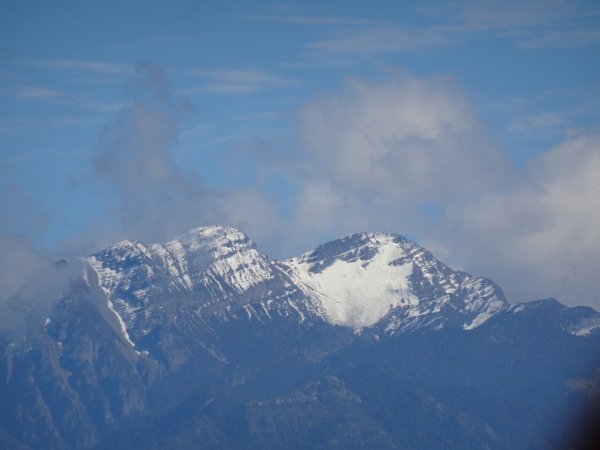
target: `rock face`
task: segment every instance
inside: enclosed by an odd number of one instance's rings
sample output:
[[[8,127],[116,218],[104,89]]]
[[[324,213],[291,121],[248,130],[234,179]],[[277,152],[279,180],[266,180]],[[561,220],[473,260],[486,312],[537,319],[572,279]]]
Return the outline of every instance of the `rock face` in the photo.
[[[20,325],[0,331],[0,448],[70,449],[75,448],[494,448],[551,448],[569,439],[579,413],[597,405],[597,371],[600,367],[600,314],[590,308],[568,308],[551,299],[510,306],[498,285],[487,279],[452,270],[419,245],[401,236],[381,233],[358,233],[322,245],[313,251],[289,260],[274,260],[263,254],[249,238],[236,229],[215,226],[194,229],[168,243],[147,245],[126,240],[81,260],[58,264],[32,282],[41,288],[25,290],[8,302],[7,310]]]

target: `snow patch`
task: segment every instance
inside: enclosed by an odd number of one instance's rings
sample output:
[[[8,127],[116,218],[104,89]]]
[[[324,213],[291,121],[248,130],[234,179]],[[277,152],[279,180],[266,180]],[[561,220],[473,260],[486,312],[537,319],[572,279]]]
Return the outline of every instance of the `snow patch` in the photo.
[[[585,319],[578,324],[574,326],[569,327],[568,332],[573,335],[580,336],[587,336],[600,328],[600,319],[595,318],[593,319]]]
[[[404,250],[395,243],[392,236],[378,235],[373,238],[377,253],[367,261],[358,259],[351,261],[337,260],[320,272],[310,271],[313,265],[300,257],[285,261],[292,270],[292,276],[308,286],[311,294],[321,301],[327,317],[331,323],[359,328],[373,325],[386,315],[393,308],[403,305],[417,305],[419,300],[412,293],[409,278],[413,271],[413,263],[409,262],[402,265],[391,264],[406,255]]]
[[[476,316],[470,324],[465,324],[463,327],[464,330],[472,330],[480,326],[484,323],[491,317],[495,314],[494,313],[482,312]]]
[[[135,344],[131,339],[127,331],[127,328],[124,320],[115,309],[111,297],[111,289],[107,286],[114,287],[116,285],[121,275],[117,272],[108,268],[102,266],[102,264],[95,257],[91,257],[87,260],[90,262],[90,266],[96,271],[100,287],[106,296],[108,309],[114,314],[120,326],[121,334],[130,345],[135,349]],[[141,354],[137,350],[136,353]]]
[[[288,301],[288,303],[298,314],[300,318],[300,323],[303,323],[305,320],[305,316],[293,301]]]
[[[119,323],[122,335],[126,340],[132,347],[135,347],[135,343],[131,340],[129,334],[128,334],[126,325],[124,321],[117,311],[114,308],[113,302],[107,297],[107,305],[110,310],[116,317]]]

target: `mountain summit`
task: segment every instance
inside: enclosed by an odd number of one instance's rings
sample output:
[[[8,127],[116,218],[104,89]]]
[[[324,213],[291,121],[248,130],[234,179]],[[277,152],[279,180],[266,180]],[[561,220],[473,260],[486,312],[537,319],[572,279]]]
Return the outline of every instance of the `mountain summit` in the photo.
[[[251,317],[269,315],[272,309],[294,311],[302,321],[305,315],[317,316],[328,323],[356,328],[369,327],[385,319],[387,329],[393,332],[403,327],[416,328],[428,326],[442,327],[448,325],[461,326],[466,329],[474,328],[508,305],[500,288],[489,280],[453,270],[439,261],[428,251],[402,236],[382,233],[357,233],[322,245],[313,251],[295,258],[280,261],[274,260],[259,251],[254,243],[240,231],[232,228],[212,226],[194,229],[165,244],[146,245],[128,241],[121,242],[90,257],[88,261],[97,274],[110,306],[126,328],[138,328],[139,322],[147,322],[157,312],[157,304],[168,310],[174,296],[191,295],[196,308],[226,315],[235,312],[235,305],[243,307]]]
[[[321,301],[327,317],[331,323],[358,327],[372,326],[387,316],[390,328],[396,329],[403,325],[417,327],[425,323],[441,326],[452,321],[466,328],[474,328],[508,305],[500,288],[489,280],[453,270],[439,261],[428,251],[402,236],[382,233],[357,233],[322,245],[313,251],[283,262],[297,280],[310,287],[315,297]]]
[[[596,377],[599,372],[600,314],[588,307],[568,308],[552,299],[509,306],[500,288],[492,280],[451,269],[418,244],[397,234],[357,233],[326,243],[303,255],[278,261],[262,253],[252,240],[234,227],[198,227],[162,245],[123,241],[92,255],[52,266],[50,276],[39,277],[6,304],[11,313],[26,325],[22,333],[0,328],[0,447],[20,449],[251,448],[546,448],[569,440],[579,412],[597,405]]]

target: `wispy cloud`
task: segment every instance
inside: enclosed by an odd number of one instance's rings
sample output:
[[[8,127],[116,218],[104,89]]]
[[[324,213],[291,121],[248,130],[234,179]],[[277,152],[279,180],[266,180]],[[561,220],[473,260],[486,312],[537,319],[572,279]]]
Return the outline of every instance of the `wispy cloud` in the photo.
[[[180,128],[181,120],[186,112],[177,98],[173,97],[163,69],[150,65],[138,65],[136,70],[139,76],[133,85],[136,94],[131,105],[118,113],[115,120],[107,125],[92,164],[94,186],[117,194],[110,197],[113,203],[109,203],[110,216],[115,219],[120,229],[102,229],[102,223],[96,239],[106,244],[123,237],[133,238],[148,242],[164,241],[194,226],[218,223],[242,227],[260,238],[269,239],[273,224],[279,220],[273,206],[259,192],[233,188],[218,191],[205,186],[203,177],[198,173],[185,170],[176,163],[173,154],[181,138]],[[187,138],[205,138],[210,132],[210,124],[202,123],[187,131]],[[254,74],[249,79],[263,81],[263,77]],[[228,74],[232,80],[239,80],[240,74]]]
[[[89,72],[106,75],[127,75],[132,73],[132,69],[130,65],[110,62],[86,61],[66,59],[20,59],[13,62],[17,64],[47,70],[66,71]]]
[[[476,196],[465,204],[450,207],[445,221],[453,225],[454,252],[471,266],[477,265],[481,271],[493,274],[514,301],[553,296],[571,304],[589,304],[598,307],[600,303],[596,268],[600,265],[600,239],[597,231],[600,224],[600,134],[588,133],[566,139],[563,143],[531,161],[527,172],[514,183],[507,183],[506,188]]]
[[[512,131],[524,132],[542,129],[551,129],[562,130],[570,124],[565,111],[561,112],[553,111],[530,115],[516,120],[508,127]]]
[[[14,79],[18,78],[18,75],[12,72],[4,71],[0,71],[0,79]]]
[[[546,296],[554,296],[570,304],[600,305],[596,269],[600,265],[599,212],[600,134],[590,133],[568,137],[561,145],[532,159],[522,173],[508,163],[506,153],[486,136],[484,129],[464,95],[447,81],[402,78],[386,83],[352,82],[340,93],[312,101],[299,113],[300,135],[303,139],[296,153],[306,161],[302,170],[286,171],[300,174],[300,185],[291,219],[282,227],[291,241],[305,242],[326,235],[337,235],[359,229],[386,229],[402,232],[419,239],[426,245],[445,249],[447,261],[465,269],[489,276],[501,283],[513,301],[524,301]],[[562,127],[569,118],[560,112],[532,115],[521,126]],[[439,217],[424,217],[419,209],[424,203],[440,206]]]
[[[147,42],[155,44],[185,44],[189,43],[189,39],[185,36],[180,34],[166,34],[164,35],[157,35],[147,36],[144,40]]]
[[[95,112],[101,113],[106,112],[115,112],[120,110],[129,104],[125,102],[104,102],[90,99],[83,95],[78,95],[40,86],[22,86],[20,87],[8,88],[0,90],[0,95],[6,95],[21,101],[42,101],[51,102],[80,111]]]
[[[351,58],[337,59],[331,58],[329,54],[327,58],[315,58],[303,61],[291,61],[278,63],[277,66],[286,69],[336,69],[342,67],[349,67],[357,64],[357,61]]]
[[[514,1],[473,0],[464,2],[444,2],[433,6],[417,8],[417,12],[420,16],[416,26],[405,26],[395,23],[391,20],[357,23],[352,27],[342,27],[330,22],[330,35],[307,44],[309,49],[338,54],[355,54],[396,53],[431,48],[441,48],[460,43],[478,36],[482,36],[512,41],[523,48],[564,48],[591,45],[599,43],[598,19],[600,11],[580,2],[570,2],[562,0],[536,0]]]
[[[278,114],[272,111],[264,111],[264,112],[252,114],[246,114],[234,116],[232,120],[239,121],[249,121],[266,120],[270,120],[279,117]]]
[[[105,86],[123,85],[123,77],[117,76],[113,76],[91,75],[82,74],[82,75],[73,76],[68,78],[68,82],[82,86],[90,86],[94,87]]]
[[[284,24],[311,26],[341,26],[364,25],[372,25],[381,23],[381,20],[358,18],[352,18],[328,16],[313,16],[294,14],[242,14],[237,17],[243,20],[262,22],[270,22]]]
[[[106,113],[112,113],[117,112],[129,106],[131,104],[127,102],[120,102],[106,103],[90,101],[85,101],[81,106],[87,110],[91,112]]]
[[[521,47],[533,49],[538,48],[560,48],[581,47],[600,43],[600,30],[588,28],[589,29],[555,29],[543,30],[538,33],[519,33],[516,38],[517,42]]]
[[[220,81],[229,83],[252,84],[266,84],[287,85],[296,83],[296,82],[264,71],[252,70],[214,70],[196,69],[190,72],[193,75],[197,75],[206,76]]]
[[[359,54],[370,55],[376,53],[400,52],[425,48],[436,48],[454,44],[459,38],[473,31],[472,26],[462,25],[437,26],[418,28],[412,28],[393,25],[382,25],[384,26],[369,27],[345,33],[341,36],[314,41],[307,44],[307,48],[311,49],[343,54]]]
[[[219,94],[248,94],[268,89],[289,87],[300,83],[296,80],[282,77],[264,71],[252,70],[217,70],[195,69],[188,72],[190,75],[200,77],[205,82],[200,86],[194,87],[180,91],[180,93],[189,95],[194,94],[206,93]]]
[[[149,64],[135,66],[138,76],[133,85],[134,97],[130,106],[120,111],[115,120],[108,124],[102,136],[97,153],[92,161],[94,182],[115,193],[109,206],[125,235],[150,242],[163,240],[199,224],[218,221],[211,215],[215,210],[216,199],[207,192],[201,179],[179,168],[173,159],[172,150],[178,143],[181,118],[186,114],[187,108],[173,98],[163,69]]]
[[[593,95],[600,87],[597,83],[591,83],[576,89],[555,89],[543,91],[535,95],[527,96],[508,97],[488,106],[505,117],[508,125],[506,131],[521,133],[534,133],[538,138],[545,135],[539,131],[567,136],[576,129],[581,130],[592,127],[597,123],[597,118],[600,111],[600,100]]]
[[[66,133],[68,128],[96,125],[100,126],[105,119],[106,115],[116,113],[130,106],[130,102],[108,101],[103,101],[80,94],[75,94],[39,86],[27,86],[23,87],[0,89],[0,98],[7,97],[28,104],[26,112],[19,116],[5,119],[0,126],[0,135],[30,135],[32,129],[47,132],[52,129],[64,129]],[[51,112],[38,112],[29,105],[35,102],[44,105],[44,108],[49,108]]]
[[[79,114],[61,115],[57,115],[47,116],[28,116],[8,121],[4,121],[0,127],[0,134],[7,135],[14,135],[23,134],[30,135],[32,129],[38,129],[42,127],[46,128],[51,127],[64,127],[85,126],[100,123],[92,117]]]
[[[595,7],[590,7],[589,3],[582,1],[560,0],[506,0],[502,1],[490,0],[470,0],[461,2],[448,2],[438,11],[441,15],[450,16],[463,22],[480,23],[488,28],[501,29],[537,26],[547,26],[551,24],[570,22],[577,19],[583,19],[599,15],[599,10]]]
[[[20,87],[7,89],[0,91],[1,94],[10,95],[19,100],[53,100],[65,98],[66,94],[60,91],[38,86],[28,86],[24,87]]]
[[[318,162],[312,165],[328,171],[324,179],[357,195],[385,192],[389,200],[397,206],[411,204],[415,201],[441,202],[475,188],[484,188],[497,182],[506,166],[503,156],[482,133],[482,127],[459,89],[449,79],[421,80],[405,76],[384,84],[352,81],[341,94],[311,102],[298,116],[303,138],[312,157]],[[488,175],[484,178],[477,175],[484,172]]]

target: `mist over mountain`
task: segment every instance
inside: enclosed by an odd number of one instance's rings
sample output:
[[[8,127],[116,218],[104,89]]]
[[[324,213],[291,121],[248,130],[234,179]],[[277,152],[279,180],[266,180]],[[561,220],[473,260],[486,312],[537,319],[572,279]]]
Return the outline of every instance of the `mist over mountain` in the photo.
[[[46,271],[32,271],[30,280],[3,304],[0,339],[0,447],[22,449],[350,448],[496,449],[563,448],[587,437],[579,426],[599,408],[598,379],[600,372],[600,313],[589,307],[567,307],[552,298],[511,305],[496,282],[452,269],[416,243],[397,234],[360,232],[323,244],[311,252],[280,261],[265,255],[248,236],[233,227],[198,227],[162,245],[123,240],[89,256],[59,262]]]

